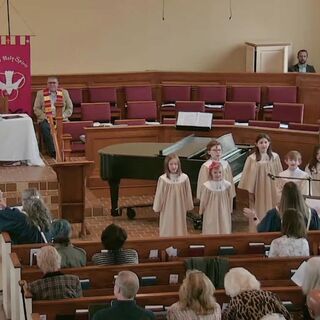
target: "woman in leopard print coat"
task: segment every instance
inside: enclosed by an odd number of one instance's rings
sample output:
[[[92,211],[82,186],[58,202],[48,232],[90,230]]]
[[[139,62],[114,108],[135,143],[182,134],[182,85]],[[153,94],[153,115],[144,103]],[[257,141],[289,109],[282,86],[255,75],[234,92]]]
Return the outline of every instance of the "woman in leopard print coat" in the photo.
[[[231,299],[227,307],[224,311],[222,317],[223,320],[257,320],[262,318],[263,316],[274,313],[282,314],[286,320],[292,319],[291,316],[279,299],[274,293],[267,291],[260,290],[260,284],[254,276],[244,268],[233,268],[225,275],[224,283],[226,294],[230,296]]]

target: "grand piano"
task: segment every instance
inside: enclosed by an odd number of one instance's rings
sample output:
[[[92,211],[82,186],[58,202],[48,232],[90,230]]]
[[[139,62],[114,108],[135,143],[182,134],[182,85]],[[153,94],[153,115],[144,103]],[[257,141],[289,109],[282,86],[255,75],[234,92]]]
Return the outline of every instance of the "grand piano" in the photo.
[[[164,173],[164,158],[171,153],[176,153],[180,158],[182,169],[189,177],[193,194],[195,194],[199,170],[201,166],[206,160],[206,146],[213,138],[205,137],[198,137],[191,135],[175,143],[151,143],[147,142],[139,143],[131,143],[115,144],[99,150],[100,160],[100,175],[103,180],[107,180],[110,186],[111,206],[111,214],[116,217],[122,213],[118,206],[119,187],[121,179],[136,179],[157,180],[160,175]],[[240,179],[244,164],[252,146],[244,145],[235,145],[232,134],[227,134],[218,138],[222,145],[223,152],[222,159],[227,160],[230,164],[234,178],[236,184]],[[136,214],[130,207],[127,212],[128,218],[133,218]]]

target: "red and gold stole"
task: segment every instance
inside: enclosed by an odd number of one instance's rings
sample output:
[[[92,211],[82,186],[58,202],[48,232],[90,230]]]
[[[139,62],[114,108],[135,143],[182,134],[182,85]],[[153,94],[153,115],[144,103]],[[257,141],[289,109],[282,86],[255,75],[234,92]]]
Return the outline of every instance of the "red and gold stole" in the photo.
[[[43,90],[44,100],[44,110],[47,117],[48,118],[52,118],[53,116],[51,102],[51,93],[48,88],[47,88]],[[62,89],[58,88],[56,93],[57,93],[56,101],[55,104],[56,108],[59,107],[63,107],[63,98]]]

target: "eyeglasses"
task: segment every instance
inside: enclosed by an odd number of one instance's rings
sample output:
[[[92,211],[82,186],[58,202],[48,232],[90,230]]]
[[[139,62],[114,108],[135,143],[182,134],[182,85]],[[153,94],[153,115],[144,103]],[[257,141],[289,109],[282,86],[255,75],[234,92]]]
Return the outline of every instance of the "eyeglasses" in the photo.
[[[49,81],[48,84],[57,84],[57,82],[53,81]]]

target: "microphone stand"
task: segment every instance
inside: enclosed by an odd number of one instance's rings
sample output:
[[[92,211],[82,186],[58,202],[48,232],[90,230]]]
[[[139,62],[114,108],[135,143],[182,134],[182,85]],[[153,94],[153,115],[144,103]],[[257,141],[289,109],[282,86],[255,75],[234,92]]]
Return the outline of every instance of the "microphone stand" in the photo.
[[[310,177],[310,176],[306,178],[291,177],[285,176],[273,175],[272,173],[268,173],[267,175],[270,179],[274,180],[279,179],[296,180],[308,181],[308,195],[304,195],[305,198],[316,199],[320,199],[320,197],[318,196],[312,196],[311,193],[311,182],[316,181],[320,182],[320,179],[315,179]]]

